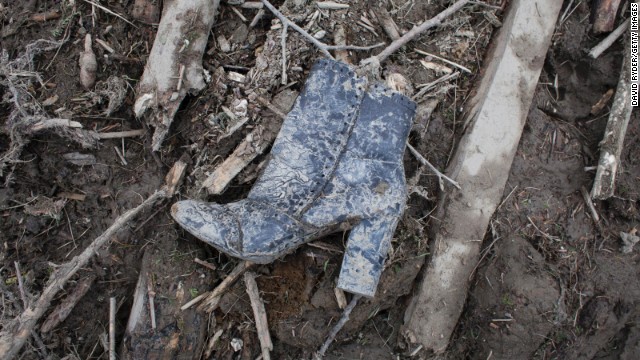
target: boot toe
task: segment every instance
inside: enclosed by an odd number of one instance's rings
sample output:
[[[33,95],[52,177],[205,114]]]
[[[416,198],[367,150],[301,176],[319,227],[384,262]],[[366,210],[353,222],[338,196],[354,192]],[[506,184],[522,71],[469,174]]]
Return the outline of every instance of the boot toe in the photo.
[[[184,200],[174,204],[171,209],[171,215],[178,224],[195,236],[201,240],[228,254],[238,256],[241,251],[240,230],[238,227],[238,222],[234,215],[225,209],[224,205],[212,203],[206,203],[190,200]]]

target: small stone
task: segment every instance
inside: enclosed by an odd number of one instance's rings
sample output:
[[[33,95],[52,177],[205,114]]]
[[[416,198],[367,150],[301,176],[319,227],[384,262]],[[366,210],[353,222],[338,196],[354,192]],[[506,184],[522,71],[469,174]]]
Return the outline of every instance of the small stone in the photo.
[[[315,38],[319,40],[323,38],[326,34],[326,31],[324,30],[320,30],[313,35],[314,37]]]
[[[240,351],[243,347],[243,342],[242,340],[237,338],[233,338],[230,343],[231,347],[233,348],[234,352],[236,352]]]

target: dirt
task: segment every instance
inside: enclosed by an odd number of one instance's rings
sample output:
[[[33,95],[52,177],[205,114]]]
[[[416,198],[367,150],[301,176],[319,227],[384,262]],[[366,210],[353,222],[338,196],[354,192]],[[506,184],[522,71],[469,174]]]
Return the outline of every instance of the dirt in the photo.
[[[623,48],[619,41],[596,60],[588,59],[585,52],[603,38],[591,33],[589,4],[583,3],[557,28],[504,193],[504,200],[492,220],[463,313],[446,353],[438,356],[410,347],[400,334],[404,313],[429,251],[430,230],[439,220],[432,217],[439,189],[437,179],[407,153],[404,161],[412,191],[375,298],[360,303],[328,352],[327,359],[466,358],[513,358],[636,359],[640,354],[638,251],[622,254],[619,234],[640,227],[640,124],[638,112],[633,112],[627,133],[614,198],[594,203],[601,220],[595,225],[579,189],[590,189],[595,172],[584,168],[596,165],[611,99],[602,111],[591,115],[591,107],[618,82]],[[238,8],[249,21],[243,23],[227,3],[222,4],[202,62],[213,78],[204,91],[185,100],[159,153],[151,152],[151,132],[141,138],[102,140],[99,149],[86,149],[53,133],[40,133],[23,149],[9,185],[0,188],[0,277],[3,300],[0,328],[20,312],[21,302],[14,262],[19,264],[24,279],[27,301],[33,301],[43,288],[53,268],[78,254],[122,213],[135,206],[161,186],[168,167],[181,156],[191,161],[180,196],[227,203],[245,196],[269,155],[261,155],[219,196],[206,196],[198,187],[256,125],[269,129],[279,122],[271,111],[249,101],[246,126],[223,138],[229,124],[209,120],[253,90],[285,109],[291,104],[291,94],[301,89],[312,62],[322,55],[290,29],[288,44],[288,84],[280,85],[280,29],[271,29],[273,17],[267,13],[252,29],[247,25],[258,11]],[[166,203],[149,210],[122,230],[55,298],[55,307],[83,276],[97,276],[97,280],[63,323],[49,333],[39,334],[45,347],[32,340],[24,347],[21,358],[108,358],[102,340],[108,331],[108,305],[110,296],[118,300],[117,323],[118,346],[140,356],[164,356],[172,338],[179,344],[168,357],[198,358],[216,331],[224,330],[213,348],[213,359],[254,359],[261,353],[251,308],[242,280],[233,286],[212,315],[177,311],[176,303],[215,287],[237,263],[200,242],[173,223]],[[72,9],[63,2],[43,0],[0,6],[1,45],[11,59],[23,53],[26,45],[39,39],[69,39],[60,49],[35,58],[35,69],[42,74],[43,84],[35,83],[27,90],[40,103],[56,95],[58,100],[44,108],[50,117],[69,117],[89,129],[113,132],[147,127],[133,116],[134,88],[142,74],[157,27],[136,20],[136,28],[113,16],[78,0]],[[456,14],[443,25],[409,44],[383,64],[383,75],[399,71],[416,87],[441,77],[421,65],[414,48],[434,53],[470,68],[474,75],[463,74],[449,87],[442,83],[421,105],[409,141],[440,170],[446,167],[464,127],[460,123],[466,100],[477,82],[486,49],[496,28],[487,21],[487,8],[475,5]],[[347,234],[333,234],[270,265],[255,268],[274,343],[273,358],[291,359],[310,358],[342,313],[335,298],[334,289]],[[86,32],[106,41],[116,50],[116,57],[94,44],[98,65],[98,82],[115,75],[129,84],[124,102],[112,115],[103,115],[109,103],[93,101],[79,83],[78,58]],[[324,40],[329,43],[336,24],[344,24],[349,44],[366,45],[389,40],[368,9],[373,4],[357,0],[348,10],[323,11],[309,31],[327,30]],[[153,273],[159,332],[125,336],[139,277]],[[387,6],[402,32],[440,12],[448,1],[414,2]],[[311,3],[290,0],[282,11],[300,24],[306,24],[316,9]],[[127,18],[142,1],[103,1],[102,5]],[[30,14],[57,8],[62,17],[40,23],[29,20]],[[63,155],[74,152],[95,156],[95,163],[74,166]],[[225,76],[230,70],[252,77],[251,85],[239,86]],[[220,51],[217,36],[224,35],[232,47],[228,53]],[[0,152],[9,149],[9,135],[0,130]],[[357,23],[363,15],[374,24],[375,34]],[[353,64],[375,52],[350,52]],[[9,103],[0,103],[0,119],[5,119],[11,110]],[[215,271],[192,262],[195,256],[216,266]],[[144,306],[142,325],[149,329],[148,309]],[[124,149],[125,166],[114,148]],[[231,344],[241,340],[243,345],[236,353]],[[425,109],[429,101],[436,105],[433,111]]]

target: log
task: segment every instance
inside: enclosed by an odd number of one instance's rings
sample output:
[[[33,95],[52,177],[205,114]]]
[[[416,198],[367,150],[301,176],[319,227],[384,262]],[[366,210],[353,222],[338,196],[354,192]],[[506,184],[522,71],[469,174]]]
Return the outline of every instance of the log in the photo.
[[[603,139],[600,143],[600,157],[594,182],[591,193],[591,198],[602,200],[609,198],[614,194],[616,174],[620,163],[620,157],[622,150],[624,140],[633,107],[631,103],[630,64],[630,36],[626,36],[624,55],[619,81],[604,135]]]
[[[440,218],[442,222],[435,236],[431,260],[426,269],[424,278],[405,314],[405,322],[402,332],[407,339],[437,353],[444,352],[464,306],[469,285],[469,278],[478,260],[481,246],[490,219],[500,202],[526,119],[562,3],[556,0],[513,0],[504,23],[487,56],[487,65],[477,91],[467,107],[465,132],[447,171],[448,176],[460,183],[461,189],[452,188],[440,196]]]
[[[143,75],[137,88],[137,93],[134,109],[136,117],[145,119],[149,125],[156,128],[152,139],[152,150],[158,151],[167,133],[175,115],[181,103],[188,93],[192,94],[201,91],[206,85],[203,74],[202,58],[207,44],[207,39],[213,24],[216,11],[219,5],[219,0],[194,0],[190,1],[168,0],[163,3],[163,13],[157,32]]]

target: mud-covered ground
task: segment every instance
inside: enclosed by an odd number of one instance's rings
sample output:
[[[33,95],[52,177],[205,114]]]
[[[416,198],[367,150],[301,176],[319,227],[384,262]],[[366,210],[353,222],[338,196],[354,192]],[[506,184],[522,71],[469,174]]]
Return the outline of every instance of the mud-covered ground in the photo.
[[[595,61],[585,53],[604,37],[592,34],[590,1],[565,1],[564,19],[557,27],[501,204],[491,223],[462,316],[446,353],[435,356],[406,343],[401,334],[404,313],[424,262],[429,260],[429,233],[439,220],[433,217],[439,191],[437,179],[407,153],[404,160],[412,193],[395,237],[376,298],[359,303],[326,358],[344,359],[449,358],[514,358],[637,359],[640,355],[638,252],[621,253],[620,232],[633,233],[640,224],[640,123],[634,110],[625,141],[615,197],[594,203],[600,219],[596,225],[581,194],[581,188],[590,189],[611,101],[599,112],[591,113],[592,106],[617,85],[624,48],[619,41]],[[222,4],[202,64],[213,76],[205,91],[186,98],[160,152],[150,151],[151,129],[142,137],[101,140],[98,148],[88,149],[49,131],[29,138],[17,159],[2,170],[0,193],[0,328],[21,311],[23,304],[15,263],[22,273],[25,302],[35,301],[54,268],[77,255],[123,212],[134,207],[160,187],[170,166],[181,157],[190,164],[178,198],[196,198],[225,203],[245,197],[268,156],[259,156],[221,195],[207,196],[200,188],[202,183],[254,127],[277,130],[277,115],[258,103],[248,101],[246,124],[231,134],[223,112],[255,90],[284,110],[302,87],[311,64],[322,55],[290,29],[288,40],[288,84],[280,85],[280,32],[268,11],[253,27],[248,26],[258,10],[235,7],[247,20],[241,19],[227,2]],[[117,347],[134,358],[169,357],[204,358],[204,346],[217,336],[211,359],[255,359],[261,354],[251,308],[242,280],[221,298],[218,309],[209,315],[179,306],[216,286],[238,263],[184,232],[170,219],[168,201],[145,212],[116,235],[53,301],[52,310],[85,278],[96,279],[66,320],[49,332],[38,328],[21,353],[23,358],[107,358],[109,297],[117,298]],[[29,44],[41,39],[66,41],[60,47],[35,56],[33,69],[42,75],[25,89],[50,117],[68,118],[99,132],[148,128],[133,116],[134,89],[142,74],[158,26],[152,13],[145,22],[134,19],[134,0],[100,1],[110,13],[85,1],[33,0],[24,2],[0,1],[0,45],[8,61],[24,54]],[[442,56],[473,71],[440,84],[419,100],[419,109],[409,141],[439,169],[445,169],[463,130],[464,104],[479,77],[485,51],[509,1],[485,1],[493,6],[470,5],[383,62],[383,75],[394,72],[404,75],[416,89],[444,75],[428,63],[450,66],[414,51],[418,49]],[[274,343],[273,359],[309,358],[342,314],[333,293],[347,234],[339,233],[319,240],[272,264],[255,268]],[[274,2],[285,14],[314,34],[325,30],[323,41],[330,43],[338,26],[344,26],[349,45],[368,45],[390,41],[371,9],[386,7],[402,32],[442,11],[451,1],[349,1],[349,10],[318,10],[313,1]],[[98,85],[113,75],[126,82],[124,102],[107,116],[108,99],[94,96],[80,85],[78,59],[86,33],[107,43],[114,53],[95,43]],[[125,336],[139,277],[150,279],[157,315],[157,331],[138,332],[136,337]],[[265,60],[271,65],[243,87],[228,78],[229,71],[248,75]],[[1,86],[0,120],[5,124],[12,110],[8,89]],[[0,152],[12,150],[11,134],[1,130]],[[94,156],[81,165],[64,156],[75,152]],[[354,64],[379,50],[349,53]],[[54,10],[60,16],[43,22],[32,16]],[[211,268],[194,263],[195,257],[208,262]],[[617,24],[629,15],[622,11]],[[133,26],[112,13],[133,21]]]

